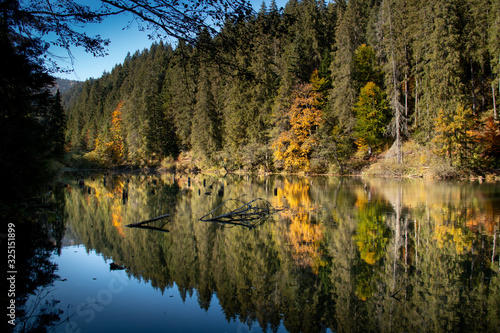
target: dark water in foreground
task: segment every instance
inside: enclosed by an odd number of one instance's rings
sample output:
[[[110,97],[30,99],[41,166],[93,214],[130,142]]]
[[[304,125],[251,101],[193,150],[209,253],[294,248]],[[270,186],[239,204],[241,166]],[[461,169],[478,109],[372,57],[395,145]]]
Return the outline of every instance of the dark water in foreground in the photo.
[[[60,251],[53,253],[50,260],[57,264],[56,277],[51,287],[41,288],[25,305],[40,309],[36,299],[53,300],[51,311],[61,310],[53,328],[56,332],[412,332],[500,332],[500,231],[500,185],[490,184],[433,182],[418,180],[369,180],[323,177],[194,176],[159,175],[94,175],[84,179],[84,186],[75,182],[62,192],[65,232]],[[251,226],[198,221],[226,200],[235,198],[247,202],[257,198],[266,199],[272,206],[282,209],[263,220],[251,220]],[[124,226],[166,214],[170,217],[146,224],[159,230]]]

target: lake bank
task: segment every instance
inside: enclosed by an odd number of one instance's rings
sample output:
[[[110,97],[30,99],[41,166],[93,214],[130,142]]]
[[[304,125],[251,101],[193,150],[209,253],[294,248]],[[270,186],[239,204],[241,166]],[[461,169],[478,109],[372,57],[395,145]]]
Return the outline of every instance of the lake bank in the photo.
[[[340,164],[343,169],[341,170],[337,164],[331,161],[328,166],[308,172],[303,171],[297,172],[292,172],[281,170],[268,169],[261,166],[257,168],[248,168],[242,167],[235,169],[230,169],[225,166],[207,166],[194,158],[191,152],[182,153],[177,159],[167,158],[160,162],[152,163],[148,166],[120,165],[102,165],[86,159],[84,155],[68,155],[64,161],[65,165],[59,165],[59,170],[64,171],[93,170],[113,170],[119,172],[169,172],[183,174],[209,173],[214,174],[254,174],[269,175],[273,174],[296,175],[356,176],[361,177],[404,178],[447,179],[479,181],[500,181],[500,170],[478,166],[474,167],[463,167],[452,165],[446,157],[436,155],[432,150],[413,141],[404,142],[402,147],[403,163],[397,164],[395,150],[391,148],[379,154],[370,156],[358,154]]]

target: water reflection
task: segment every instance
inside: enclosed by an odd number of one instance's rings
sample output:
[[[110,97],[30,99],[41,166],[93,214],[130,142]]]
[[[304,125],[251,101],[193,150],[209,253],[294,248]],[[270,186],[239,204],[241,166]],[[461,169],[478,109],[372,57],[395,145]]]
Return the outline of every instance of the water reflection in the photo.
[[[362,331],[498,331],[500,327],[499,241],[500,189],[499,185],[395,180],[369,180],[323,177],[301,178],[297,177],[211,176],[180,177],[164,174],[146,175],[114,175],[89,177],[82,188],[76,184],[66,191],[66,208],[68,232],[78,238],[88,250],[92,249],[126,268],[128,275],[144,281],[162,292],[175,286],[184,300],[190,295],[196,295],[200,309],[209,310],[215,298],[220,305],[226,319],[258,324],[264,330],[277,331],[281,324],[290,332],[316,332],[328,329],[341,332]],[[262,198],[283,209],[255,228],[229,228],[216,224],[203,222],[198,219],[228,200],[243,196],[249,199]],[[147,220],[169,213],[168,233],[124,227],[129,224]]]
[[[7,243],[7,234],[3,234],[0,243],[9,247],[9,260],[1,274],[2,280],[6,282],[5,294],[2,300],[6,314],[3,322],[4,332],[21,331],[43,332],[45,328],[55,326],[61,319],[63,312],[58,307],[59,300],[51,297],[53,283],[61,278],[57,274],[57,265],[50,260],[53,253],[60,253],[61,241],[65,229],[63,217],[65,212],[63,190],[59,187],[54,189],[52,197],[45,196],[33,199],[31,205],[14,206],[0,205],[0,217],[5,231],[9,230],[9,238]]]

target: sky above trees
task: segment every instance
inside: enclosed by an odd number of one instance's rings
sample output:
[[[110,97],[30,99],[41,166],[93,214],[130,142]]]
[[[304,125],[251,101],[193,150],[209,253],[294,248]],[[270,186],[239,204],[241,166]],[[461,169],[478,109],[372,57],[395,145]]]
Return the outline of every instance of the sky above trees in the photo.
[[[132,55],[137,51],[141,51],[149,48],[154,41],[148,38],[148,31],[140,31],[137,22],[128,23],[132,20],[132,14],[123,14],[105,19],[102,23],[88,24],[85,30],[89,36],[98,34],[110,40],[110,45],[107,47],[108,55],[104,57],[95,57],[81,48],[73,47],[71,51],[74,58],[72,63],[69,58],[66,50],[57,50],[57,54],[64,58],[59,61],[61,66],[75,69],[69,73],[54,73],[54,76],[60,78],[83,81],[92,78],[100,78],[104,72],[110,72],[116,64],[122,64],[129,51]],[[250,0],[255,11],[258,11],[264,1],[268,7],[272,0]],[[278,8],[284,7],[288,0],[275,0]],[[174,44],[176,40],[170,37],[166,37],[164,41],[170,44]],[[93,0],[94,3],[99,1]]]

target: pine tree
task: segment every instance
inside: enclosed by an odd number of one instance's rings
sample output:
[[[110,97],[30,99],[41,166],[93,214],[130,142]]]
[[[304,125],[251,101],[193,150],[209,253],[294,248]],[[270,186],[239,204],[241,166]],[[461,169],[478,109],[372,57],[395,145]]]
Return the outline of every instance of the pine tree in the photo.
[[[460,26],[462,30],[460,33],[463,46],[463,62],[466,69],[463,71],[468,74],[464,79],[467,94],[472,102],[472,109],[474,113],[485,111],[486,103],[486,90],[482,86],[485,79],[486,72],[490,70],[487,65],[489,60],[487,44],[488,42],[488,13],[491,5],[489,0],[469,0],[461,3],[459,16],[461,21]]]
[[[403,164],[402,147],[403,132],[406,132],[406,118],[408,114],[406,102],[404,108],[401,102],[401,72],[407,72],[405,69],[407,60],[406,53],[408,46],[404,23],[404,10],[406,5],[404,0],[383,0],[380,7],[381,13],[380,18],[383,35],[382,42],[384,46],[383,52],[386,59],[386,85],[391,107],[393,111],[393,117],[391,125],[391,132],[396,138],[395,142],[397,154],[397,163]],[[408,89],[405,89],[406,94]]]
[[[364,150],[366,146],[370,155],[373,150],[379,149],[384,142],[388,123],[390,118],[389,111],[383,90],[373,82],[368,82],[361,90],[358,101],[353,109],[356,116],[356,120],[355,131],[357,139],[356,143],[360,149]]]
[[[191,149],[191,135],[193,114],[196,101],[196,83],[197,71],[195,62],[193,58],[193,49],[181,41],[174,53],[172,63],[165,76],[165,85],[163,89],[165,97],[167,112],[172,118],[176,128],[176,135],[178,139],[179,149],[186,151]]]
[[[66,116],[63,108],[61,102],[61,95],[58,89],[56,94],[52,100],[53,100],[48,123],[47,130],[52,147],[52,154],[58,158],[62,158],[64,154],[65,148],[65,144],[66,120]]]
[[[371,47],[365,44],[363,44],[358,47],[354,53],[353,66],[353,79],[355,87],[355,90],[359,92],[368,82],[372,82],[381,88],[383,85],[383,73],[381,70],[376,58],[375,50]]]
[[[2,51],[2,60],[3,64],[0,69],[0,96],[2,96],[2,106],[0,110],[0,171],[5,178],[3,182],[0,197],[1,202],[11,202],[37,195],[39,190],[49,175],[47,164],[55,152],[60,149],[61,141],[60,132],[63,126],[63,116],[59,96],[52,97],[48,88],[53,84],[53,79],[41,65],[38,60],[41,54],[36,41],[20,38],[19,34],[10,27],[6,17],[2,16],[0,23],[0,47]],[[12,3],[2,5],[8,6]]]
[[[336,11],[337,25],[335,31],[335,41],[332,54],[333,60],[330,67],[332,86],[328,98],[328,103],[324,110],[324,117],[325,123],[321,131],[321,145],[335,161],[342,171],[343,161],[349,158],[354,150],[354,128],[356,121],[353,110],[361,85],[356,83],[355,76],[355,50],[366,41],[365,34],[370,8],[377,6],[377,1],[356,0],[347,2],[336,2]]]
[[[332,89],[329,97],[330,101],[330,111],[326,118],[334,117],[338,119],[338,126],[340,126],[340,131],[341,135],[349,135],[353,128],[355,123],[354,117],[352,113],[352,107],[354,104],[357,93],[353,77],[353,55],[355,50],[358,46],[356,40],[355,32],[356,18],[355,5],[350,2],[345,10],[339,9],[340,13],[338,14],[339,22],[335,34],[336,38],[335,45],[335,50],[331,67],[332,77]]]
[[[493,101],[494,113],[495,120],[498,120],[498,108],[497,106],[500,99],[500,3],[497,1],[492,1],[488,20],[489,24],[488,35],[488,49],[490,56],[490,65],[492,69],[492,81],[491,85]],[[498,95],[495,97],[496,88],[498,91]]]
[[[149,65],[146,73],[147,81],[143,83],[144,87],[145,103],[147,112],[146,117],[147,126],[146,130],[147,146],[147,154],[150,156],[156,156],[158,162],[166,156],[177,157],[178,153],[177,143],[175,131],[176,131],[172,118],[167,112],[164,98],[166,97],[162,91],[165,84],[166,71],[169,65],[172,56],[171,49],[160,43],[152,52],[151,62]]]
[[[421,4],[423,13],[420,17],[425,20],[418,25],[423,27],[422,32],[426,34],[421,36],[414,45],[416,49],[416,53],[420,58],[415,60],[422,65],[419,75],[421,77],[419,85],[423,94],[419,100],[422,109],[426,111],[426,115],[423,119],[422,125],[428,138],[433,130],[433,121],[436,117],[439,110],[443,109],[450,113],[454,112],[457,103],[464,102],[463,69],[461,65],[461,55],[458,24],[459,20],[458,5],[460,1],[454,0],[432,2]]]
[[[200,75],[199,89],[196,96],[196,103],[193,116],[192,125],[191,144],[196,155],[202,158],[205,162],[209,164],[214,162],[216,157],[216,152],[220,150],[222,146],[221,133],[221,124],[215,102],[209,70],[208,68],[202,68]]]
[[[263,16],[258,17],[254,24],[255,26],[255,35],[253,38],[254,47],[251,54],[251,61],[249,69],[253,75],[251,82],[239,82],[239,86],[246,90],[241,92],[248,104],[248,115],[246,116],[248,139],[249,141],[259,145],[267,144],[269,135],[272,110],[272,104],[276,95],[277,88],[279,85],[279,78],[276,54],[279,52],[277,42],[277,31],[279,22],[277,17],[278,13],[273,11],[272,6],[271,7],[270,13]]]

